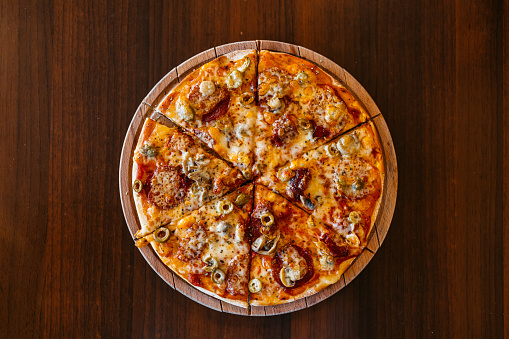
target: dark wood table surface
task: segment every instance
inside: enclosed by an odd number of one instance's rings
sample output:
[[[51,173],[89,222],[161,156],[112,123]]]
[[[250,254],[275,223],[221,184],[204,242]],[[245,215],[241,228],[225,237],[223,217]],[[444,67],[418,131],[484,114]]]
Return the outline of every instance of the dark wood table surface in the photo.
[[[0,1],[0,300],[0,338],[61,337],[197,337],[300,337],[405,338],[422,337],[494,338],[509,337],[509,244],[507,195],[509,191],[508,111],[509,85],[509,5],[500,1],[269,1],[139,1],[38,1]],[[136,108],[153,86],[171,69],[200,51],[225,43],[254,39],[279,40],[307,47],[337,62],[361,82],[381,109],[393,137],[399,165],[399,189],[395,215],[386,240],[366,269],[341,292],[309,309],[281,316],[254,318],[223,314],[202,306],[173,290],[157,276],[134,246],[121,209],[118,185],[118,166],[124,136]]]

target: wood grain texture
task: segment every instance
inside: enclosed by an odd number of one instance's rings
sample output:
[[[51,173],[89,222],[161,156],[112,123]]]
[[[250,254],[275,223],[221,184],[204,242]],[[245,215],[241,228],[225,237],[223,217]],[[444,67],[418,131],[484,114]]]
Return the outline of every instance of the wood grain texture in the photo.
[[[507,185],[508,138],[507,133],[508,64],[507,1],[466,1],[299,1],[216,2],[208,1],[111,1],[106,4],[87,0],[72,2],[57,0],[47,2],[13,0],[0,2],[0,102],[2,122],[0,126],[0,217],[0,295],[4,303],[0,311],[0,332],[5,338],[62,337],[146,338],[163,337],[241,337],[248,334],[261,338],[404,338],[425,337],[458,338],[500,338],[509,336],[509,257]],[[337,294],[307,309],[275,317],[244,317],[211,310],[178,293],[161,280],[134,246],[122,212],[118,185],[119,151],[136,108],[155,84],[178,64],[201,51],[230,42],[258,39],[285,41],[320,53],[344,68],[360,82],[377,103],[390,130],[398,157],[399,184],[397,206],[388,236],[364,271]]]

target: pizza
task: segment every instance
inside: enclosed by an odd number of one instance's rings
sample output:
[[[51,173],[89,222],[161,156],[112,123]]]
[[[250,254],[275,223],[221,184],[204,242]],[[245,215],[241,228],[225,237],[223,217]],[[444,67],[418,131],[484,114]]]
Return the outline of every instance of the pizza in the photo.
[[[374,221],[372,217],[379,206],[380,198],[382,192],[383,170],[382,154],[372,123],[366,123],[322,146],[307,152],[274,171],[267,171],[255,181],[262,184],[285,196],[298,206],[305,210],[344,238],[351,246],[365,246]]]
[[[158,110],[175,122],[193,134],[215,151],[218,155],[234,164],[250,180],[253,160],[252,146],[257,107],[255,102],[257,54],[255,50],[247,50],[224,55],[205,65],[188,76],[158,106]]]
[[[144,125],[135,150],[133,160],[133,184],[134,198],[140,221],[141,227],[136,236],[142,237],[152,232],[160,226],[182,217],[216,197],[220,197],[232,189],[246,182],[239,170],[233,167],[225,161],[214,156],[200,145],[198,141],[185,134],[177,127],[167,127],[148,118]]]
[[[363,122],[368,118],[367,114],[345,87],[314,64],[300,58],[288,54],[265,51],[261,51],[259,56],[258,75],[258,114],[256,122],[255,150],[256,168],[256,174],[261,175],[297,157],[305,151],[313,149],[336,137],[341,133]]]
[[[181,219],[173,222],[162,227],[147,237],[156,252],[165,264],[181,277],[197,288],[206,293],[242,307],[247,307],[248,295],[250,244],[247,232],[252,208],[252,198],[253,184],[248,184],[221,198],[216,201],[208,203]]]
[[[162,117],[157,121],[146,119],[133,156],[133,196],[141,227],[135,235],[137,247],[150,244],[165,265],[190,284],[202,292],[241,307],[274,305],[294,301],[314,294],[339,280],[351,264],[367,245],[379,208],[384,186],[384,160],[376,129],[364,107],[344,85],[315,64],[292,55],[262,50],[244,50],[223,55],[199,67],[188,75],[161,100],[154,110]]]
[[[250,280],[251,304],[258,306],[272,305],[291,301],[311,295],[338,281],[343,273],[355,256],[360,252],[358,248],[350,246],[342,238],[337,236],[313,217],[284,198],[261,185],[257,185],[255,193],[254,206],[249,230],[252,241]]]

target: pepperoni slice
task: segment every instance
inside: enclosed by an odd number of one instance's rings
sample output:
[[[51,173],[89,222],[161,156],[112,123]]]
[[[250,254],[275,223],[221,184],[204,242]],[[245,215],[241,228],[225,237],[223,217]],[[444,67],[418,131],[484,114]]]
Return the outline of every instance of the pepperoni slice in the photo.
[[[195,225],[187,230],[185,234],[181,239],[179,245],[177,256],[178,259],[185,262],[189,262],[197,260],[201,255],[205,246],[206,246],[207,234],[206,230],[200,225]]]
[[[191,273],[189,275],[189,281],[192,285],[199,286],[201,285],[201,280],[199,276],[199,275]]]
[[[294,116],[286,113],[278,119],[273,123],[273,131],[272,140],[274,144],[280,147],[287,143],[290,139],[294,138],[297,134],[297,127]]]
[[[152,204],[162,209],[169,209],[173,208],[181,202],[185,197],[189,188],[191,187],[192,181],[184,175],[181,167],[165,166],[161,166],[148,176],[145,182],[144,187],[147,193],[148,197]]]
[[[227,286],[226,291],[233,296],[240,295],[245,295],[247,290],[248,278],[248,274],[249,258],[248,254],[243,254],[235,257],[228,265],[226,277],[227,282]]]
[[[322,235],[320,240],[325,244],[333,256],[337,258],[342,258],[347,257],[349,253],[349,249],[347,245],[346,244],[340,245],[337,244],[332,238],[329,233],[326,233]]]
[[[207,113],[202,116],[202,121],[206,123],[217,120],[219,118],[225,114],[226,114],[229,108],[230,102],[230,96],[227,96],[227,97],[218,103],[211,111]]]
[[[287,194],[294,200],[298,200],[302,192],[306,189],[309,182],[311,178],[310,172],[308,168],[300,168],[295,171],[295,175],[289,180],[286,190]]]
[[[294,289],[303,285],[307,282],[313,277],[314,273],[313,261],[308,251],[297,245],[289,245],[279,250],[274,256],[271,263],[272,269],[272,275],[274,279],[279,285],[283,287],[285,291]],[[303,278],[295,282],[295,285],[292,287],[287,287],[282,284],[280,277],[280,272],[283,267],[282,264],[283,264],[282,260],[283,252],[287,247],[292,247],[297,250],[300,256],[306,260],[307,268],[307,272]]]
[[[319,138],[326,137],[326,138],[330,135],[331,131],[326,128],[321,126],[316,126],[316,127],[313,133],[313,137],[315,138]]]

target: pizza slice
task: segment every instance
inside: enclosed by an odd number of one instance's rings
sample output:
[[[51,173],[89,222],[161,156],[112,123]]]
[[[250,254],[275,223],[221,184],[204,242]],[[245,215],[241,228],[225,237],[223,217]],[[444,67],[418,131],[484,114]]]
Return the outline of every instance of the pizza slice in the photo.
[[[259,175],[297,157],[304,152],[324,144],[341,133],[358,125],[367,119],[368,115],[357,100],[346,88],[320,68],[312,63],[292,55],[262,50],[259,55],[258,74],[258,94],[259,104],[256,123],[255,148],[255,174]]]
[[[141,225],[141,229],[136,234],[137,238],[143,237],[156,229],[160,226],[183,217],[190,212],[202,206],[207,202],[223,195],[245,182],[240,171],[234,168],[226,162],[216,157],[203,148],[197,141],[176,127],[168,127],[147,118],[141,132],[133,158],[133,186],[135,203]]]
[[[283,195],[302,208],[308,211],[317,219],[323,222],[344,238],[353,246],[365,247],[378,210],[383,185],[384,173],[381,149],[372,124],[369,122],[314,150],[307,152],[283,166],[279,167],[274,171],[264,173],[256,182],[264,185]]]
[[[256,185],[254,205],[249,231],[252,239],[251,251],[251,262],[249,288],[250,292],[250,304],[263,306],[290,302],[313,294],[338,281],[355,257],[361,252],[359,248],[350,246],[344,239],[329,230],[311,216],[291,203],[283,197],[260,185]]]
[[[255,99],[257,54],[255,50],[245,50],[226,54],[202,66],[187,76],[162,102],[157,109],[176,123],[195,135],[223,158],[228,160],[241,170],[246,178],[250,179],[252,174],[253,152],[253,138],[256,116],[256,104]]]
[[[205,293],[241,307],[247,307],[248,299],[249,262],[250,242],[247,232],[253,201],[253,183],[244,186],[225,196],[207,204],[183,218],[160,228],[146,237],[163,262],[177,274],[192,285]]]

